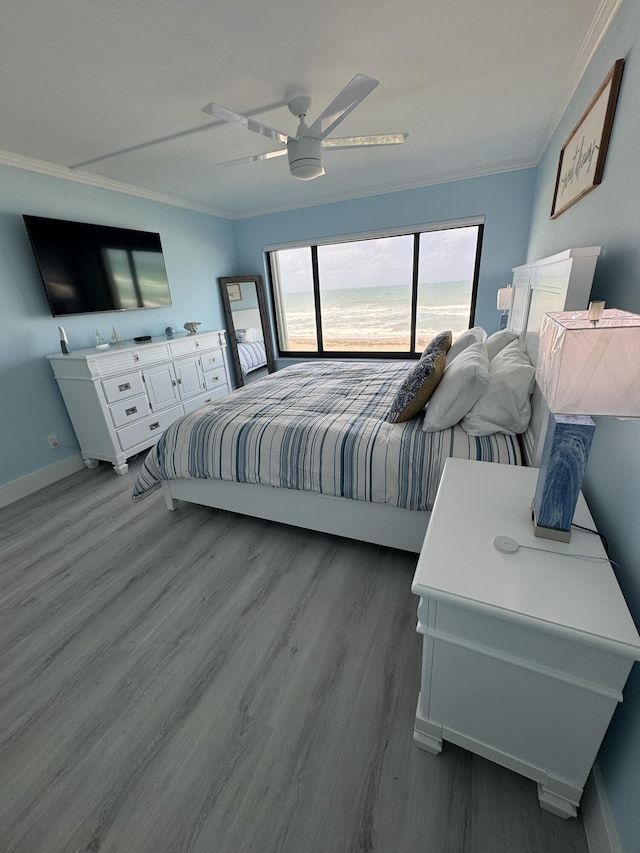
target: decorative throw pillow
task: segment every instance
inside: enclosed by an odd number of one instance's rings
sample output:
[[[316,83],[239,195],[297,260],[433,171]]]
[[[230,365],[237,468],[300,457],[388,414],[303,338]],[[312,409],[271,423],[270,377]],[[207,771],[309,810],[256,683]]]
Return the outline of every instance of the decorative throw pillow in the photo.
[[[442,376],[446,365],[446,354],[444,350],[439,350],[422,357],[411,369],[398,390],[393,401],[391,408],[385,419],[393,423],[399,423],[410,419],[422,410],[431,396]]]
[[[239,329],[234,331],[236,341],[239,343],[243,343],[246,341],[247,333],[247,329]]]
[[[474,327],[462,333],[452,344],[447,354],[447,362],[449,363],[461,352],[467,347],[474,343],[484,342],[487,336],[486,331],[480,327]]]
[[[447,365],[442,378],[427,406],[422,428],[428,432],[443,430],[455,425],[465,416],[476,402],[490,381],[489,362],[485,345],[480,342],[471,345],[458,355],[452,363]]]
[[[487,435],[497,432],[516,434],[524,432],[528,425],[531,413],[530,396],[534,384],[535,370],[525,352],[521,348],[517,340],[506,346],[489,364],[490,381],[478,400],[461,422],[462,427],[471,435]]]
[[[435,336],[428,342],[423,351],[421,357],[422,358],[434,351],[439,351],[443,350],[446,354],[449,350],[452,343],[452,331],[444,331]]]
[[[491,362],[495,356],[507,346],[518,338],[518,334],[505,328],[495,333],[486,338],[485,343],[489,360]]]

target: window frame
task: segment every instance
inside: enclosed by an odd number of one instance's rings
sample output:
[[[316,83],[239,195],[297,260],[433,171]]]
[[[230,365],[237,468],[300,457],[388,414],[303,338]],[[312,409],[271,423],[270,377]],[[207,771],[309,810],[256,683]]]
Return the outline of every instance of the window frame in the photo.
[[[452,230],[458,228],[477,227],[478,231],[469,312],[468,328],[474,326],[485,220],[483,216],[464,219],[419,225],[320,238],[311,241],[307,240],[264,246],[265,265],[275,324],[274,335],[278,358],[303,359],[357,359],[416,360],[420,358],[421,352],[414,352],[417,328],[417,307],[420,235],[428,232]],[[413,264],[411,286],[410,325],[410,346],[408,351],[384,351],[324,350],[322,338],[321,290],[320,286],[317,250],[319,246],[343,244],[371,239],[413,235]],[[311,253],[311,259],[317,350],[284,350],[280,348],[279,319],[284,310],[277,298],[272,261],[272,254],[278,251],[295,248],[308,248]]]

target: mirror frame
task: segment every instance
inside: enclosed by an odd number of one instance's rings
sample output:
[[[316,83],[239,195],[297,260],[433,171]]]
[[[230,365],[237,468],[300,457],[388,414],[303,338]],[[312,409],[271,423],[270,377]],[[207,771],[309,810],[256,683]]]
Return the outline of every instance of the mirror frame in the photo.
[[[262,276],[258,275],[222,277],[218,278],[223,302],[228,341],[228,347],[231,353],[236,377],[237,387],[245,386],[245,380],[242,374],[234,330],[232,303],[236,301],[230,298],[230,289],[238,288],[241,283],[251,283],[255,284],[266,356],[268,373],[275,372],[275,359],[268,312]]]

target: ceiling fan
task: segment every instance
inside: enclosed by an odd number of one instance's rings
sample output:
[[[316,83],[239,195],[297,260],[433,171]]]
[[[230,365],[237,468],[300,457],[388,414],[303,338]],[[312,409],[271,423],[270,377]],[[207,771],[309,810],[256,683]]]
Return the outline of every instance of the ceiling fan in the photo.
[[[342,149],[402,144],[409,134],[401,133],[335,138],[326,138],[377,86],[378,80],[363,74],[357,74],[309,127],[305,121],[312,99],[307,95],[297,95],[288,99],[288,107],[292,114],[298,118],[299,124],[295,136],[290,136],[244,115],[236,113],[217,104],[211,103],[202,108],[204,112],[230,123],[278,141],[283,147],[274,151],[224,162],[218,165],[227,166],[269,159],[287,154],[292,177],[302,180],[311,180],[325,174],[321,154],[323,148]]]

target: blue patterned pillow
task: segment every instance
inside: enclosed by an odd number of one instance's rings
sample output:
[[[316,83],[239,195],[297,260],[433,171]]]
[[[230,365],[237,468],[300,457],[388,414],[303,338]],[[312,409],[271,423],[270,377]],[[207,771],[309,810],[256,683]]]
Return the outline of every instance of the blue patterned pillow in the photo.
[[[425,406],[441,379],[446,365],[446,352],[443,348],[423,355],[417,363],[411,369],[396,393],[390,412],[386,416],[385,420],[394,423],[399,423],[407,420],[418,414]]]
[[[239,329],[235,331],[235,338],[238,343],[244,343],[247,338],[247,329]]]
[[[421,356],[421,359],[432,352],[443,350],[446,354],[452,345],[452,331],[444,331],[437,335],[428,342]]]

